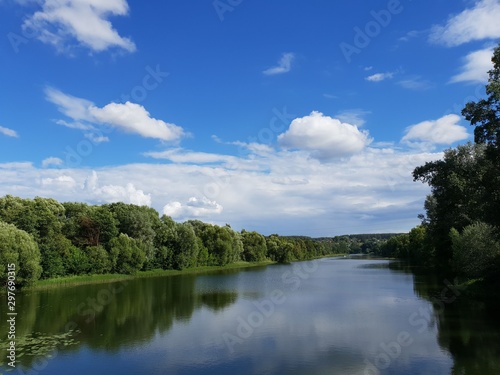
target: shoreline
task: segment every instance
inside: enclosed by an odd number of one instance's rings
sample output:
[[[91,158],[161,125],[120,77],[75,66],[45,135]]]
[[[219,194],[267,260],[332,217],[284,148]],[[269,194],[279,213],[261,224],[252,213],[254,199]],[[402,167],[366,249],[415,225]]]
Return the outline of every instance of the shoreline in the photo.
[[[196,274],[229,270],[241,269],[280,264],[270,260],[265,260],[258,262],[249,262],[241,261],[223,266],[205,266],[188,268],[181,270],[170,270],[156,269],[144,271],[139,271],[134,274],[103,274],[87,275],[69,276],[58,278],[39,280],[33,285],[22,288],[20,292],[29,292],[64,287],[109,283],[142,278],[157,277],[164,277],[182,275]],[[345,255],[346,254],[332,254],[299,261],[309,261],[317,259],[329,258],[333,258]],[[293,261],[289,264],[297,262],[297,261]]]
[[[277,262],[268,260],[259,262],[238,262],[224,266],[207,266],[187,268],[182,270],[170,270],[156,269],[138,272],[130,275],[124,274],[105,274],[87,275],[69,276],[65,277],[41,280],[37,281],[34,285],[28,286],[21,289],[22,292],[27,292],[51,289],[54,288],[107,283],[143,278],[158,277],[166,277],[171,276],[195,274],[228,270],[248,268],[277,264]]]

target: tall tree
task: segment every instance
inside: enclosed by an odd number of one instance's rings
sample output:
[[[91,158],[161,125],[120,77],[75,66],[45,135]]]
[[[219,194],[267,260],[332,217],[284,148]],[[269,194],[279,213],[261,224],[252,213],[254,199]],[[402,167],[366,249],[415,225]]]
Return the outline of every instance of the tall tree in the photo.
[[[487,98],[474,102],[468,102],[462,112],[463,116],[475,127],[474,132],[475,142],[479,144],[486,144],[486,156],[491,163],[484,176],[483,184],[486,189],[486,194],[485,199],[488,203],[488,207],[485,211],[484,221],[495,226],[500,226],[500,197],[500,42],[495,49],[492,58],[493,68],[489,72],[489,79],[486,88]]]
[[[30,284],[39,279],[42,270],[40,264],[40,252],[36,243],[31,235],[24,231],[17,228],[13,225],[0,221],[0,284],[5,285],[8,279],[8,264],[15,264],[16,282],[19,286]]]

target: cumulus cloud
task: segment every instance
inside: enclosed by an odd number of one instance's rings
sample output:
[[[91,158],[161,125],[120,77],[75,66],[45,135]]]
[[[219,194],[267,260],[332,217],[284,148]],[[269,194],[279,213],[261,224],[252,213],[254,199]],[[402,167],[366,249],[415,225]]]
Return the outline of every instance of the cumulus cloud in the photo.
[[[17,132],[11,129],[4,127],[0,126],[0,134],[2,134],[9,137],[14,137],[14,138],[18,137],[18,136]]]
[[[223,210],[222,205],[205,197],[200,198],[190,197],[187,202],[183,204],[177,201],[171,202],[165,205],[163,209],[163,213],[176,219],[181,219],[186,220],[194,218],[207,217],[220,214]]]
[[[51,186],[58,185],[62,187],[71,189],[75,187],[76,185],[76,181],[70,176],[63,175],[58,177],[52,178],[43,178],[40,183],[44,186]]]
[[[492,39],[496,39],[500,37],[500,5],[500,1],[496,0],[477,0],[472,8],[467,9],[460,13],[451,17],[445,25],[437,25],[433,27],[430,36],[430,41],[450,46],[457,46],[475,40]]]
[[[122,202],[139,205],[151,206],[152,200],[150,194],[145,194],[143,190],[136,189],[133,183],[128,183],[124,186],[116,185],[109,185],[99,186],[99,179],[96,171],[93,171],[91,175],[86,178],[83,188],[88,194],[89,192],[95,201],[100,202],[104,202],[108,203],[117,202]]]
[[[42,162],[42,166],[45,168],[51,166],[60,166],[64,164],[63,160],[59,158],[55,157],[51,157],[44,159]]]
[[[292,53],[284,53],[279,61],[277,66],[272,67],[263,71],[263,74],[268,75],[274,75],[286,73],[290,71],[292,66],[292,63],[295,57],[296,56]]]
[[[411,126],[406,129],[406,133],[402,139],[402,142],[421,142],[429,144],[437,144],[448,145],[458,141],[467,139],[469,135],[466,128],[458,124],[460,120],[459,116],[455,114],[449,114],[436,120],[426,121]]]
[[[85,130],[95,130],[95,126],[102,125],[107,125],[125,132],[130,133],[137,134],[147,138],[152,138],[167,141],[175,141],[184,136],[183,129],[177,125],[165,122],[151,117],[149,112],[141,105],[129,102],[123,103],[110,103],[103,107],[98,107],[91,101],[66,94],[52,87],[49,87],[45,89],[46,99],[56,105],[59,111],[73,120],[73,123],[68,123],[62,119],[57,122],[69,127]],[[90,133],[89,138],[98,142],[105,142],[109,140],[107,137]]]
[[[42,42],[53,45],[59,50],[67,50],[75,40],[79,44],[95,52],[101,52],[114,47],[131,52],[137,50],[134,42],[129,38],[120,36],[108,19],[112,16],[126,16],[129,12],[129,7],[126,0],[44,0],[39,2],[42,9],[36,12],[24,21],[23,29],[28,30],[32,33],[36,31],[37,38]]]
[[[384,80],[393,78],[394,74],[393,72],[386,72],[384,73],[377,73],[369,76],[364,79],[371,82],[379,82]]]
[[[325,115],[314,110],[309,116],[294,119],[290,125],[288,130],[278,136],[278,142],[282,147],[290,149],[296,149],[308,151],[314,157],[320,160],[328,160],[340,157],[350,156],[363,150],[371,141],[367,131],[360,131],[357,126],[342,122],[339,120]]]
[[[454,83],[459,82],[486,83],[489,80],[488,71],[493,68],[493,64],[491,60],[493,53],[493,48],[486,48],[469,53],[465,58],[465,63],[461,68],[461,72],[451,78],[450,82]]]

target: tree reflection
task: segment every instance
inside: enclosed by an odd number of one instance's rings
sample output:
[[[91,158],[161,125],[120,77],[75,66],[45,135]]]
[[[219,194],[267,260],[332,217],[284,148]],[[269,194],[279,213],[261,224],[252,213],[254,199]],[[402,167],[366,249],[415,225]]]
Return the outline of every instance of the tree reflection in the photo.
[[[18,365],[28,368],[41,361],[47,361],[58,352],[77,351],[84,345],[90,348],[114,352],[124,347],[151,340],[156,333],[163,333],[169,330],[175,321],[188,321],[196,309],[205,306],[216,313],[236,302],[239,295],[235,292],[215,291],[196,293],[196,275],[180,275],[180,276],[137,279],[129,281],[125,284],[123,282],[63,288],[26,293],[18,296],[18,315],[16,324],[18,349],[17,353]],[[8,328],[6,322],[2,320],[0,330],[6,333]]]
[[[451,278],[416,273],[414,281],[414,288],[417,295],[433,303],[434,316],[438,329],[438,341],[441,347],[449,352],[454,360],[452,375],[495,375],[500,374],[500,322],[498,318],[500,314],[500,306],[497,297],[492,296],[479,299],[474,299],[469,296],[465,297],[466,290],[458,289],[455,294],[449,287],[447,292],[443,293],[447,285],[447,280],[453,280]],[[447,296],[448,300],[443,299],[443,295]],[[457,298],[451,298],[458,293]]]

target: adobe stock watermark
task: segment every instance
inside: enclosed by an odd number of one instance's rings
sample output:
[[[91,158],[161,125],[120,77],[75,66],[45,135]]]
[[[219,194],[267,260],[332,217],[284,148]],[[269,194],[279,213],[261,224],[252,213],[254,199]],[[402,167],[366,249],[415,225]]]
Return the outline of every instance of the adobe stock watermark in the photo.
[[[20,34],[12,32],[7,33],[7,38],[12,48],[16,54],[20,52],[20,46],[28,44],[30,40],[34,39],[41,34],[38,29],[29,26],[29,25],[24,24],[20,33]]]
[[[88,130],[81,141],[74,147],[66,146],[64,154],[65,162],[64,167],[76,167],[80,165],[85,157],[90,156],[96,147],[100,145],[107,135],[113,132],[114,128],[110,127],[102,128],[93,128]],[[139,84],[135,86],[127,93],[120,95],[119,99],[112,101],[117,103],[131,101],[135,103],[140,103],[146,100],[150,92],[154,91],[170,74],[161,70],[158,63],[154,68],[148,65],[144,68],[146,72]]]
[[[276,288],[270,293],[269,297],[262,300],[253,302],[255,309],[245,316],[238,316],[236,320],[237,325],[234,331],[230,332],[225,331],[222,335],[223,340],[231,354],[235,352],[235,347],[244,343],[244,341],[252,336],[255,331],[265,323],[266,319],[269,319],[276,311],[276,307],[285,303],[287,299],[285,290]],[[324,259],[316,259],[312,261],[296,263],[292,264],[292,271],[288,270],[282,274],[281,279],[282,283],[288,286],[290,292],[298,289],[304,280],[308,279],[319,269],[319,264]]]
[[[353,28],[354,32],[352,43],[343,42],[338,45],[347,63],[351,63],[352,59],[352,55],[361,53],[371,42],[375,38],[391,23],[393,17],[403,12],[404,8],[400,0],[389,0],[385,8],[377,11],[375,10],[370,11],[371,20],[369,21],[362,27],[357,26]]]
[[[412,345],[416,341],[410,332],[403,330],[396,335],[395,340],[387,343],[383,342],[379,345],[380,349],[378,353],[371,358],[366,358],[364,361],[365,367],[362,375],[381,375],[380,370],[387,370],[395,360],[401,356],[403,349]],[[457,284],[456,278],[453,284],[449,281],[445,279],[443,283],[445,286],[442,290],[438,298],[435,297],[431,298],[432,307],[428,309],[420,308],[408,316],[408,322],[411,327],[416,328],[416,332],[421,334],[427,330],[433,318],[432,313],[439,314],[444,311],[446,304],[450,304],[454,302],[461,293],[466,287]]]
[[[251,136],[247,137],[246,142],[240,142],[238,145],[238,157],[240,158],[248,153],[247,144],[257,143],[265,145],[271,145],[275,139],[277,135],[284,131],[286,128],[296,116],[287,112],[287,108],[286,106],[281,110],[275,107],[272,111],[273,115],[267,127],[260,129],[256,136]],[[229,185],[231,181],[231,176],[224,172],[220,173],[215,173],[210,176],[211,181],[205,184],[203,187],[202,195],[209,200],[214,200],[220,195],[222,190],[226,189]],[[243,163],[238,159],[235,168]]]
[[[244,0],[214,0],[212,4],[218,16],[220,21],[223,22],[225,18],[225,13],[229,12],[233,12],[237,6],[238,7],[243,1]]]

